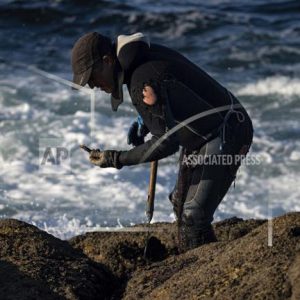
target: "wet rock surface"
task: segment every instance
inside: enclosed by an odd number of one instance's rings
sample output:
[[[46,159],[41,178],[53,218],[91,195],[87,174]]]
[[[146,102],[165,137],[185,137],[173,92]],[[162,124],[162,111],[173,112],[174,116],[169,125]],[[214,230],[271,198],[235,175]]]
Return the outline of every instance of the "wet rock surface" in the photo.
[[[298,288],[300,281],[298,267],[300,261],[294,259],[299,256],[300,238],[291,234],[292,229],[300,225],[300,213],[294,213],[276,219],[272,222],[273,234],[273,247],[268,246],[268,223],[265,222],[255,228],[254,222],[247,222],[245,227],[241,226],[243,222],[231,222],[232,220],[217,225],[217,227],[229,226],[228,230],[222,230],[223,236],[220,242],[206,245],[177,256],[170,257],[159,263],[151,265],[141,271],[138,267],[127,284],[123,299],[134,299],[136,293],[142,299],[291,299],[297,299]],[[226,234],[236,232],[238,227],[243,234]],[[230,224],[234,225],[230,229]],[[231,238],[226,240],[226,236]]]
[[[26,223],[14,220],[0,220],[0,299],[164,299],[300,299],[300,213],[290,213],[272,220],[272,224],[263,220],[243,220],[235,217],[213,224],[219,242],[205,245],[182,254],[178,253],[176,224],[164,223],[151,224],[146,257],[144,249],[147,238],[147,226],[139,225],[113,232],[93,232],[72,238],[68,241],[62,241]],[[268,246],[268,231],[272,226],[273,233],[272,246]]]
[[[10,219],[0,220],[0,300],[9,299],[15,300],[22,299],[99,299],[99,294],[104,299],[109,299],[113,289],[113,279],[110,272],[106,271],[106,267],[91,260],[79,251],[71,247],[69,243],[58,239],[44,232],[33,226],[21,221]]]

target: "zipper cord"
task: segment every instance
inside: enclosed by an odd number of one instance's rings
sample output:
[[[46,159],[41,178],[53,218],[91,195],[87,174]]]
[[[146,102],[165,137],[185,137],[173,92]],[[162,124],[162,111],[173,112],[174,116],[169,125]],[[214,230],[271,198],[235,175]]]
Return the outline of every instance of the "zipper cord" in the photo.
[[[231,94],[227,89],[227,92],[231,101],[231,106],[224,118],[223,124],[222,127],[222,141],[220,145],[220,149],[222,152],[224,146],[226,142],[226,129],[227,123],[232,113],[236,114],[237,120],[241,123],[245,121],[245,117],[243,113],[243,112],[236,110],[233,108],[234,102]]]

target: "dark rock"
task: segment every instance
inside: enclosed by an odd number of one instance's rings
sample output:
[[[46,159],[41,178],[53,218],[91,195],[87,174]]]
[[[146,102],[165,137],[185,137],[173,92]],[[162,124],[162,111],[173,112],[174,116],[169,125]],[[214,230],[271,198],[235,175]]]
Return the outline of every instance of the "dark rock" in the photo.
[[[70,299],[108,299],[112,293],[113,281],[112,277],[105,267],[97,263],[92,261],[79,251],[72,248],[68,242],[60,240],[50,235],[27,223],[12,219],[0,220],[0,299]]]
[[[95,232],[87,233],[83,235],[75,237],[69,240],[70,244],[75,248],[82,250],[86,255],[97,262],[106,265],[113,275],[118,278],[119,288],[115,290],[114,299],[120,299],[121,296],[132,273],[136,270],[139,265],[142,268],[146,266],[153,261],[161,260],[178,252],[177,249],[177,230],[175,224],[165,223],[155,223],[150,226],[151,241],[150,242],[150,251],[148,259],[144,259],[144,253],[146,242],[148,229],[147,225],[140,225],[126,228],[122,231],[110,232]],[[155,248],[159,252],[153,253]]]
[[[72,238],[69,242],[61,241],[31,225],[15,220],[0,220],[0,299],[148,299],[279,299],[287,299],[296,300],[300,299],[300,241],[298,233],[300,226],[300,213],[290,213],[268,222],[264,220],[245,220],[233,218],[213,224],[219,241],[202,246],[182,254],[178,254],[176,224],[161,223],[151,224],[147,256],[144,260],[144,248],[147,236],[147,224],[126,228],[118,232],[93,232]],[[273,231],[272,246],[268,246],[268,229],[271,224]]]
[[[300,237],[300,227],[296,227],[298,226],[290,228],[290,235],[294,237]]]
[[[153,237],[151,236],[147,242],[145,247],[144,254],[145,259],[149,260],[147,261],[154,261],[152,262],[164,260],[163,259],[166,257],[167,252],[166,247],[162,244],[160,240],[155,237]]]
[[[292,287],[291,290],[292,295],[291,300],[299,300],[300,298],[300,252],[296,257],[296,258],[291,265],[289,271],[289,278]]]
[[[148,263],[144,258],[144,253],[147,237],[147,225],[141,225],[123,229],[125,231],[105,232],[93,232],[72,238],[69,241],[72,246],[83,251],[90,258],[107,266],[112,273],[121,280],[125,280],[138,266],[143,266]],[[151,241],[150,242],[150,251],[152,248],[152,260],[156,261],[161,260],[173,254],[177,253],[177,229],[175,223],[155,223],[150,226]],[[153,249],[157,249],[156,253],[153,253]]]
[[[241,237],[247,234],[257,227],[263,224],[267,220],[253,220],[255,219],[245,220],[244,220],[240,218],[234,217],[219,222],[215,224],[214,225],[214,229],[216,233],[219,242],[220,241],[228,241],[236,239]]]
[[[297,261],[290,272],[290,280],[287,275],[287,271],[297,255],[297,250],[298,237],[291,238],[288,229],[293,226],[300,226],[300,213],[292,213],[273,219],[273,246],[269,247],[267,243],[268,224],[264,222],[246,234],[236,239],[204,245],[198,248],[177,256],[172,256],[163,261],[144,268],[138,267],[129,280],[123,295],[123,299],[135,299],[137,293],[140,299],[270,299],[287,299],[292,296],[297,299],[299,291],[299,262]],[[238,221],[231,225],[240,224],[244,221]]]

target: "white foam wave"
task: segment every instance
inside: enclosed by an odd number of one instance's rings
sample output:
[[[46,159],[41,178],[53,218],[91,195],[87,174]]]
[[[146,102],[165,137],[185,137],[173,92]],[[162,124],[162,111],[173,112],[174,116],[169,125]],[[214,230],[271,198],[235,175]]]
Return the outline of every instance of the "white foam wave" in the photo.
[[[149,173],[149,164],[124,168],[120,171],[113,169],[101,169],[93,166],[89,163],[87,154],[78,149],[78,144],[85,143],[93,147],[122,150],[130,148],[126,143],[126,135],[134,114],[128,113],[130,106],[123,104],[126,109],[115,114],[110,113],[109,102],[101,95],[96,99],[95,130],[92,140],[90,136],[90,127],[91,117],[89,112],[81,110],[79,106],[71,113],[60,115],[52,106],[60,107],[63,103],[69,105],[71,92],[56,84],[50,86],[42,80],[41,85],[26,89],[36,78],[29,77],[24,79],[7,81],[0,100],[2,122],[0,128],[5,130],[5,134],[0,135],[0,168],[1,190],[6,192],[0,195],[0,217],[14,217],[30,222],[59,237],[66,238],[92,230],[96,230],[106,222],[111,222],[117,226],[129,218],[137,222],[143,221],[146,202]],[[254,153],[262,156],[263,164],[256,167],[245,167],[239,172],[236,190],[231,189],[216,213],[216,220],[235,215],[246,218],[267,217],[267,199],[273,198],[274,213],[298,209],[297,200],[300,196],[300,189],[297,184],[299,152],[299,145],[290,141],[277,140],[270,137],[269,130],[270,124],[257,113],[254,120],[256,131]],[[49,135],[63,138],[63,146],[72,150],[71,165],[71,172],[65,175],[45,174],[40,172],[37,150],[39,138]],[[178,170],[176,156],[159,162],[154,221],[173,221],[174,217],[168,196],[175,182]],[[240,89],[240,93],[254,95],[269,92],[282,92],[281,88],[286,88],[294,92],[288,92],[292,95],[299,93],[298,80],[285,77],[271,77]],[[24,101],[22,92],[31,96],[28,101]],[[90,100],[86,97],[78,97],[77,102]],[[43,106],[46,100],[49,106]],[[269,82],[269,89],[264,85]],[[6,100],[11,100],[8,106]],[[16,81],[17,85],[12,84]]]
[[[246,86],[239,88],[236,92],[237,95],[245,95],[264,96],[272,94],[278,94],[286,96],[300,95],[300,78],[292,78],[285,76],[271,76],[273,77],[268,77],[264,79],[259,80],[256,82],[247,84]]]

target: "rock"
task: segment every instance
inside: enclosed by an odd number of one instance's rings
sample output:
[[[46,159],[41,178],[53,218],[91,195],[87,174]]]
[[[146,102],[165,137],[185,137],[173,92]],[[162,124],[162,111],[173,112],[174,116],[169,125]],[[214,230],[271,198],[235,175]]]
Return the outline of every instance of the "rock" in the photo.
[[[82,250],[88,257],[109,267],[109,270],[122,281],[126,279],[138,266],[143,266],[147,263],[143,258],[147,234],[147,225],[138,225],[121,231],[109,232],[97,232],[87,233],[83,235],[77,236],[69,240],[72,246]],[[178,254],[177,239],[177,228],[175,223],[155,223],[150,226],[151,233],[150,238],[150,247],[148,249],[151,254],[150,261],[160,261],[170,256]],[[229,241],[241,237],[262,224],[265,220],[245,220],[234,217],[214,224],[215,231],[220,241]]]
[[[294,261],[299,249],[300,240],[298,235],[291,235],[291,229],[300,226],[300,213],[291,213],[273,220],[273,246],[269,247],[267,243],[268,223],[264,223],[241,237],[236,239],[205,245],[177,256],[172,256],[161,262],[142,268],[138,267],[129,280],[123,295],[123,299],[224,299],[289,299],[292,295],[295,299],[299,299],[299,260]],[[287,272],[292,262],[293,262],[289,279]]]
[[[291,283],[292,295],[291,300],[299,300],[300,298],[300,253],[299,253],[294,261],[291,265],[289,272],[289,279]]]
[[[136,268],[139,265],[143,266],[147,262],[143,259],[147,233],[147,225],[141,225],[132,227],[125,228],[121,231],[107,232],[95,232],[87,233],[83,235],[77,236],[69,240],[70,244],[75,248],[82,250],[88,257],[107,266],[114,275],[124,281]],[[175,224],[165,223],[157,223],[151,224],[150,235],[150,245],[149,250],[156,248],[156,253],[152,255],[152,261],[162,260],[171,255],[177,253],[177,231]]]
[[[75,237],[67,241],[61,241],[31,225],[15,220],[0,220],[0,299],[150,299],[271,299],[287,299],[296,300],[300,299],[300,213],[290,213],[272,220],[273,236],[273,245],[268,247],[268,229],[271,223],[264,220],[243,220],[235,217],[213,224],[219,241],[199,247],[182,254],[178,254],[177,245],[177,230],[175,224],[163,223],[151,224],[147,259],[144,259],[144,250],[147,234],[147,226],[142,225],[126,228],[116,232],[94,232]]]
[[[72,248],[68,242],[60,240],[27,223],[12,219],[0,220],[0,299],[58,299],[109,299],[113,288],[113,278],[104,266],[91,260],[78,250]]]
[[[214,224],[214,229],[218,238],[218,241],[228,241],[236,239],[241,237],[247,234],[254,229],[259,226],[263,224],[267,220],[253,220],[255,219],[245,220],[244,220],[240,218],[234,217],[232,218],[226,219],[222,221],[218,222]]]

